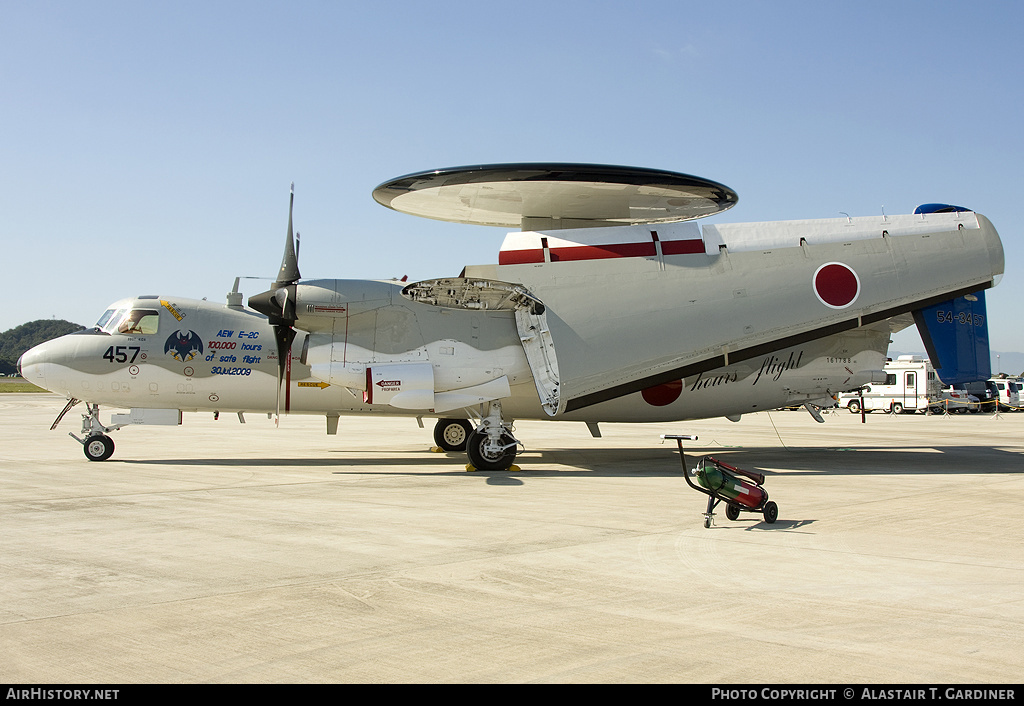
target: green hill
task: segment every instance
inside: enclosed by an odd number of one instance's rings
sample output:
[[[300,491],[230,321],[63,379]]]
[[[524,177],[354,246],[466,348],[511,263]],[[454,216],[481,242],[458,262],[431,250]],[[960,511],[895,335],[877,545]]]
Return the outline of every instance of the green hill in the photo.
[[[0,334],[0,374],[7,375],[17,372],[16,365],[18,358],[27,350],[40,343],[70,333],[86,328],[66,320],[44,319],[26,323],[11,329]]]

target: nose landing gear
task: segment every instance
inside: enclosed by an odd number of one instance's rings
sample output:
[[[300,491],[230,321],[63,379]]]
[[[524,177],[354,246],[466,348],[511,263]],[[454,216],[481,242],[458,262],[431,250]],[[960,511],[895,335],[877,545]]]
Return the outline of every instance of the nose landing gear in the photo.
[[[69,432],[70,436],[83,445],[83,449],[87,459],[91,461],[104,461],[112,456],[115,446],[113,441],[106,433],[119,429],[120,425],[108,427],[99,422],[99,404],[87,404],[88,413],[82,415],[82,422],[81,437]],[[50,429],[56,427],[62,417],[79,400],[71,400]]]

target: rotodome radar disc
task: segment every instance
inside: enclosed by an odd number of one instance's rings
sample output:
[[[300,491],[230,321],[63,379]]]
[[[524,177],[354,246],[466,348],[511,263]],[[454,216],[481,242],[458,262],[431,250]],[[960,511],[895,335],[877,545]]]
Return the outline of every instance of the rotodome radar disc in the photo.
[[[458,223],[516,228],[529,226],[532,222],[565,221],[573,227],[677,222],[699,218],[727,210],[738,202],[738,195],[730,188],[708,179],[674,172],[621,166],[561,163],[529,163],[466,166],[427,171],[408,175],[385,182],[374,189],[373,198],[388,208],[412,215]]]

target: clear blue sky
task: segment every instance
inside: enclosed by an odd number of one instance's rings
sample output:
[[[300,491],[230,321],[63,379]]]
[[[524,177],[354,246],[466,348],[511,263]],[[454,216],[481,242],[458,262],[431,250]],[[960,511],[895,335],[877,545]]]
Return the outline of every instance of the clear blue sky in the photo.
[[[713,223],[907,213],[923,202],[953,202],[986,214],[998,227],[1006,249],[1007,275],[989,297],[992,349],[1024,351],[1021,209],[1024,114],[1024,3],[866,2],[484,2],[105,2],[0,0],[0,225],[7,304],[0,308],[0,331],[37,318],[61,317],[90,326],[109,303],[124,296],[149,293],[222,299],[236,275],[274,276],[281,260],[290,181],[296,183],[296,228],[303,234],[300,261],[303,277],[423,279],[457,274],[464,264],[494,262],[503,231],[422,220],[383,209],[369,195],[378,183],[409,172],[465,164],[518,161],[571,161],[633,165],[697,174],[726,184],[740,193],[739,205]],[[266,286],[250,280],[241,287],[247,296]],[[914,335],[892,347],[912,349]]]

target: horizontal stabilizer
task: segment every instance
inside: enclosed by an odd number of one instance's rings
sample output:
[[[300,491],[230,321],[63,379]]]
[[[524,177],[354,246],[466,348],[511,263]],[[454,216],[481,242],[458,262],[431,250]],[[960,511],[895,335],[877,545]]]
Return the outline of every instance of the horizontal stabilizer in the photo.
[[[991,375],[991,367],[985,298],[984,290],[914,311],[914,318],[930,360],[940,380],[947,385],[988,379]]]

